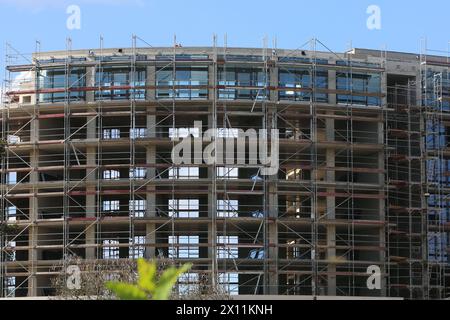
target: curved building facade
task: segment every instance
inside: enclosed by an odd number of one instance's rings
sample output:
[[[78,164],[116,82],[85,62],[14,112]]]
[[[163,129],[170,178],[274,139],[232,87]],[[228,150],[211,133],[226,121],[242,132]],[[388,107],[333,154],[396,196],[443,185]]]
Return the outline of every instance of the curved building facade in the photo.
[[[55,294],[50,281],[56,272],[52,267],[70,254],[91,261],[163,257],[195,264],[189,274],[181,279],[176,289],[182,292],[204,275],[233,295],[300,295],[438,298],[446,297],[448,236],[446,192],[446,138],[449,103],[448,64],[440,57],[354,49],[345,53],[234,48],[194,47],[107,49],[36,53],[31,63],[7,65],[11,77],[2,108],[2,130],[5,147],[2,172],[2,221],[14,231],[2,234],[1,276],[3,296],[45,296]],[[175,164],[171,152],[188,136],[199,143],[184,149],[183,156],[192,151],[190,163]],[[264,146],[279,158],[271,163],[249,160],[254,146],[259,156]],[[211,146],[227,155],[224,161],[208,162],[204,156]],[[253,132],[267,137],[261,144],[245,137]],[[275,168],[273,174],[262,174],[270,167]],[[243,150],[236,146],[244,140]]]

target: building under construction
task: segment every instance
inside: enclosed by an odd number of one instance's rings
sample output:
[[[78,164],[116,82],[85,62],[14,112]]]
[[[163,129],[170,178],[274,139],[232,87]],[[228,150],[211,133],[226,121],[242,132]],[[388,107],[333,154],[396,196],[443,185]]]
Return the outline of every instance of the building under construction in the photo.
[[[102,39],[98,50],[72,50],[70,39],[62,52],[36,52],[29,57],[8,46],[2,108],[2,133],[0,297],[49,296],[55,294],[51,279],[59,272],[52,267],[71,255],[90,261],[163,257],[179,263],[193,262],[193,269],[179,280],[177,290],[184,292],[204,274],[233,295],[302,295],[364,297],[401,297],[409,299],[441,299],[449,297],[450,163],[450,53],[431,52],[424,44],[420,54],[354,49],[344,53],[333,52],[315,38],[296,50],[280,50],[274,45],[256,49],[219,47],[215,38],[211,47],[183,47],[175,42],[171,48],[139,47],[140,38],[134,36],[130,48],[104,49]],[[262,175],[265,164],[252,163],[174,164],[171,154],[178,138],[197,137],[209,129],[225,140],[236,140],[239,130],[279,130],[279,169],[276,175]],[[366,281],[378,267],[381,272],[381,288],[369,287]],[[273,149],[273,140],[268,136],[268,149]]]

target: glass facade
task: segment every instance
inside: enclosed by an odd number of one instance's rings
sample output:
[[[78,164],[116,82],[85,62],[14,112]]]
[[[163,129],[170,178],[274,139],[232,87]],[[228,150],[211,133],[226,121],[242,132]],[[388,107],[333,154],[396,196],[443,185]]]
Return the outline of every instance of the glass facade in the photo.
[[[428,258],[430,262],[438,263],[449,264],[448,248],[449,236],[447,232],[441,232],[441,226],[447,224],[450,220],[450,201],[445,190],[450,187],[450,161],[446,155],[449,139],[450,128],[445,120],[446,115],[450,112],[450,73],[444,70],[438,71],[428,69],[421,73],[423,86],[422,97],[422,105],[431,111],[436,110],[436,114],[427,116],[426,129],[426,134],[424,138],[424,142],[428,155],[426,163],[427,183],[430,192],[427,198],[428,225],[436,231],[428,233]],[[442,115],[438,115],[438,112],[442,112]]]
[[[157,70],[156,77],[156,84],[158,88],[156,91],[156,95],[157,99],[167,99],[196,100],[204,100],[208,98],[208,91],[207,87],[208,83],[208,67],[200,67],[177,67],[175,71],[170,68],[162,68]]]
[[[175,70],[171,66],[157,67],[155,75],[156,99],[203,100],[208,99],[208,92],[209,78],[207,66],[177,66]],[[218,99],[223,100],[261,100],[268,99],[269,73],[262,68],[256,67],[241,66],[238,60],[232,60],[236,62],[226,67],[218,67]],[[134,74],[129,66],[106,66],[96,71],[95,86],[103,89],[95,91],[95,100],[126,100],[130,99],[145,100],[146,96],[147,73],[146,68],[142,67],[137,68]],[[284,68],[279,66],[278,84],[280,88],[278,94],[280,100],[295,101],[305,101],[328,102],[328,71],[319,64],[314,77],[311,76],[311,68],[307,67]],[[346,71],[337,73],[336,87],[338,91],[351,91],[353,94],[337,94],[337,101],[341,104],[376,106],[380,105],[381,82],[380,73],[351,73]],[[72,68],[67,80],[70,88],[69,97],[70,101],[78,101],[85,100],[86,92],[81,88],[86,87],[86,68]],[[66,85],[65,69],[49,69],[41,72],[38,76],[40,89],[64,89]],[[40,102],[60,102],[65,101],[65,92],[60,92],[40,94]],[[445,73],[442,77],[444,83],[449,83],[449,74]],[[296,59],[288,62],[309,63],[311,62]],[[429,93],[428,100],[432,100],[433,91]],[[443,107],[450,109],[448,100]],[[169,62],[174,58],[166,56]],[[312,91],[313,87],[317,90],[313,95]],[[444,93],[448,95],[448,86]],[[201,56],[206,60],[207,56]]]
[[[38,79],[38,90],[49,91],[39,95],[39,101],[42,103],[51,103],[64,102],[66,98],[66,92],[59,92],[69,87],[67,94],[69,101],[84,101],[87,93],[81,89],[86,86],[86,76],[85,78],[86,69],[82,68],[73,68],[69,70],[69,75],[66,80],[66,73],[65,69],[46,69],[39,71],[37,75]],[[51,92],[53,88],[56,92]]]
[[[336,86],[338,91],[348,91],[352,94],[337,94],[337,101],[339,104],[369,106],[381,106],[381,75],[377,73],[339,73],[336,75],[337,81]]]
[[[146,68],[137,68],[134,75],[130,67],[105,67],[96,73],[96,82],[95,86],[103,89],[99,91],[95,91],[95,100],[127,100],[132,99],[141,100],[145,99],[145,88],[140,88],[145,86],[146,82]],[[130,89],[133,87],[138,87],[135,89]]]
[[[313,94],[312,95],[313,83],[313,78],[315,78],[314,86],[316,90],[324,89],[328,89],[328,72],[325,70],[317,70],[314,77],[311,76],[311,70],[306,68],[299,68],[295,69],[279,69],[279,86],[281,87],[279,93],[279,100],[300,101],[311,101]],[[328,94],[325,92],[316,92],[314,95],[314,101],[319,102],[328,102]]]
[[[442,148],[446,148],[447,146],[447,128],[442,124],[435,122],[431,121],[427,121],[427,134],[425,143],[428,150],[438,150]]]
[[[428,235],[429,242],[428,253],[428,257],[429,261],[434,262],[444,263],[448,263],[448,254],[447,249],[449,240],[448,238],[448,234],[444,232],[442,233],[437,232],[433,232]]]
[[[228,67],[226,68],[219,68],[218,73],[218,84],[220,88],[218,94],[218,98],[224,100],[236,100],[240,99],[245,100],[263,100],[268,98],[268,91],[265,87],[269,85],[269,78],[266,74],[263,69],[259,68],[233,67]]]
[[[437,110],[441,110],[446,112],[450,112],[450,72],[444,71],[438,71],[429,70],[422,72],[422,81],[426,86],[425,94],[421,97],[423,98],[422,102],[424,106],[432,107]]]

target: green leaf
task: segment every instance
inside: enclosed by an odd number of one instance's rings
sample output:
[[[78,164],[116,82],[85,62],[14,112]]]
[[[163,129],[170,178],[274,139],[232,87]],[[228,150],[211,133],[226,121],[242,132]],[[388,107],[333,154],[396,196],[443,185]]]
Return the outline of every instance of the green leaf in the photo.
[[[148,298],[147,294],[137,286],[131,284],[116,282],[108,282],[106,285],[108,289],[110,289],[119,299],[124,300],[147,300]]]
[[[152,298],[155,300],[168,300],[172,291],[173,287],[177,281],[179,276],[188,271],[192,266],[192,264],[186,264],[179,268],[171,267],[164,272],[161,276],[157,284],[154,292]]]
[[[121,300],[148,300],[150,295],[152,300],[165,300],[169,299],[173,287],[177,281],[179,276],[188,271],[192,266],[192,264],[186,264],[179,268],[173,267],[167,269],[160,277],[157,282],[157,262],[148,262],[143,259],[138,259],[138,269],[139,277],[137,285],[118,282],[109,282],[105,285],[109,289]]]
[[[141,259],[138,260],[138,272],[139,274],[138,283],[137,283],[140,288],[151,293],[154,291],[155,287],[155,279],[157,271],[157,266],[156,262],[148,262],[141,258]]]

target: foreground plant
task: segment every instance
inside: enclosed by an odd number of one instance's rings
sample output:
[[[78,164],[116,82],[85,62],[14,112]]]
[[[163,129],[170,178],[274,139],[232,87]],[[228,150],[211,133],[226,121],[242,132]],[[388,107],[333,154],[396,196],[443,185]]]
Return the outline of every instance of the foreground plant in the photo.
[[[112,279],[123,282],[135,282],[137,279],[136,268],[137,270],[137,261],[128,259],[116,260],[86,260],[80,257],[69,255],[66,259],[60,261],[52,267],[52,271],[57,275],[51,279],[52,288],[55,290],[55,299],[80,300],[108,300],[116,298],[111,291],[106,288],[106,283]],[[75,266],[79,268],[79,273],[68,272],[70,268]],[[78,286],[74,285],[77,281]]]
[[[172,292],[172,290],[178,279],[181,275],[191,269],[192,264],[186,264],[179,268],[175,267],[170,267],[159,276],[158,275],[158,267],[156,262],[148,262],[143,259],[139,259],[137,263],[138,269],[138,278],[136,284],[114,281],[107,282],[106,287],[114,293],[120,300],[168,300]]]

